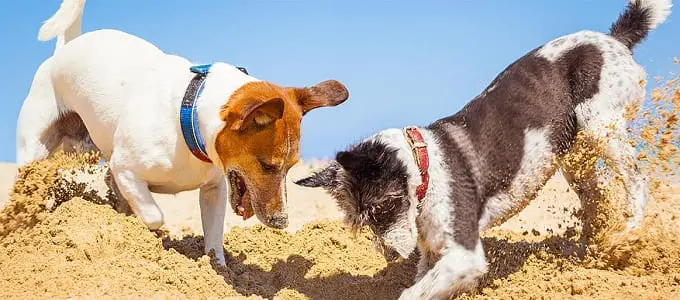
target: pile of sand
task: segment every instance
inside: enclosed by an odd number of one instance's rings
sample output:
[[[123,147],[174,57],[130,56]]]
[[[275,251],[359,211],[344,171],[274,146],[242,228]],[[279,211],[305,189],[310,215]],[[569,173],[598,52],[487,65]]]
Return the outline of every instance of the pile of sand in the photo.
[[[207,257],[195,261],[188,259],[177,252],[164,250],[162,242],[136,219],[123,216],[106,207],[75,198],[61,206],[37,225],[19,235],[10,235],[1,241],[0,267],[4,271],[0,275],[0,298],[16,297],[27,298],[38,295],[49,297],[90,296],[94,297],[109,296],[180,296],[219,297],[239,295],[213,270]]]
[[[678,219],[680,212],[680,188],[673,191],[667,191],[669,196],[673,195],[672,201],[650,203],[647,217],[642,228],[618,240],[618,243],[606,252],[592,252],[574,235],[553,236],[534,242],[527,242],[527,236],[515,233],[495,233],[485,239],[485,247],[490,266],[490,272],[483,281],[479,291],[474,296],[466,295],[463,299],[479,298],[484,299],[505,298],[560,299],[577,298],[596,299],[678,299],[680,294],[680,224]]]
[[[314,223],[306,225],[294,235],[260,226],[233,229],[225,238],[228,262],[227,268],[211,264],[211,258],[202,254],[202,236],[188,236],[178,239],[161,232],[152,233],[135,217],[117,213],[109,202],[85,188],[74,184],[65,185],[63,178],[99,170],[82,157],[60,154],[51,159],[34,163],[21,169],[10,201],[0,214],[3,226],[0,244],[0,298],[41,296],[61,298],[75,296],[105,297],[192,297],[204,298],[248,295],[294,297],[305,295],[314,298],[325,298],[327,294],[333,298],[367,298],[377,291],[392,298],[411,282],[412,275],[402,270],[406,265],[388,267],[381,255],[373,250],[370,235],[366,230],[353,237],[338,223]],[[50,210],[50,203],[56,203],[56,209]],[[71,188],[69,194],[64,191],[64,186]],[[375,279],[374,274],[384,274]]]
[[[87,161],[80,156],[57,155],[54,159],[33,164],[21,169],[11,197],[12,201],[5,207],[0,215],[3,227],[0,247],[0,298],[41,296],[50,297],[87,296],[171,296],[188,295],[220,297],[238,295],[212,268],[207,257],[193,261],[174,251],[163,250],[162,242],[137,219],[117,213],[110,206],[86,201],[79,197],[65,201],[50,214],[48,206],[58,194],[54,192],[59,183],[58,170],[67,170],[71,168],[88,168]]]

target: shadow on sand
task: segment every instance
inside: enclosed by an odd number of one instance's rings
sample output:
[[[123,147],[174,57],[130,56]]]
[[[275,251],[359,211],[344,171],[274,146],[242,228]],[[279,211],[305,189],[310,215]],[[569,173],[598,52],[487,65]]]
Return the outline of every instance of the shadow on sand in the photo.
[[[238,292],[244,295],[257,295],[267,298],[271,298],[284,289],[293,290],[312,299],[397,299],[403,289],[411,285],[415,274],[415,266],[418,259],[417,253],[403,263],[391,263],[373,276],[357,276],[346,273],[339,273],[326,277],[304,278],[315,262],[299,255],[290,255],[285,260],[280,260],[273,265],[269,272],[258,266],[244,263],[247,257],[242,253],[234,257],[226,251],[227,268],[213,264],[213,268]],[[480,281],[478,288],[472,293],[477,293],[483,289],[492,286],[494,280],[504,278],[519,271],[531,255],[542,253],[556,257],[577,260],[583,256],[585,249],[581,243],[566,237],[551,237],[538,242],[512,242],[502,238],[488,237],[483,240],[489,265],[489,271]],[[198,236],[178,240],[164,239],[163,244],[166,249],[172,248],[189,258],[196,259],[202,256],[203,238]]]

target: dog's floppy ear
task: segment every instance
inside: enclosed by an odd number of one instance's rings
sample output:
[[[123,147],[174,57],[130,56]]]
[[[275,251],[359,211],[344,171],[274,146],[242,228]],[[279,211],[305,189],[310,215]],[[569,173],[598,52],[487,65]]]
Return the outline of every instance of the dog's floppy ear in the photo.
[[[336,154],[336,159],[339,164],[343,168],[347,170],[354,170],[361,167],[365,164],[367,159],[364,155],[346,151],[341,151]]]
[[[284,101],[280,97],[267,100],[257,100],[251,101],[245,105],[242,106],[230,128],[235,131],[242,131],[246,129],[250,126],[255,125],[262,127],[266,126],[277,120],[282,118],[284,110]],[[224,113],[226,109],[223,109],[222,118],[226,122],[228,113]]]
[[[340,183],[340,179],[339,178],[341,170],[340,166],[337,162],[333,161],[329,165],[318,171],[316,171],[311,175],[305,178],[295,181],[295,184],[302,186],[309,187],[321,187],[327,190],[332,190],[338,187]]]
[[[347,100],[349,96],[349,92],[343,84],[335,80],[326,80],[311,87],[299,88],[295,89],[295,90],[299,105],[301,106],[303,115],[316,108],[323,107],[335,106],[340,104]]]

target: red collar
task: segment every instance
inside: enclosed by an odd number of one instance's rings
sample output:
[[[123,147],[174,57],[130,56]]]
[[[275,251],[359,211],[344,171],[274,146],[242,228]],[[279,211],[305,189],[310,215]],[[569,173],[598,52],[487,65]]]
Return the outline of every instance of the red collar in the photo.
[[[420,202],[425,196],[427,192],[429,183],[429,160],[427,148],[427,144],[425,142],[423,137],[417,128],[418,127],[409,126],[404,129],[407,140],[414,156],[415,162],[419,169],[422,183],[416,188],[416,196]]]

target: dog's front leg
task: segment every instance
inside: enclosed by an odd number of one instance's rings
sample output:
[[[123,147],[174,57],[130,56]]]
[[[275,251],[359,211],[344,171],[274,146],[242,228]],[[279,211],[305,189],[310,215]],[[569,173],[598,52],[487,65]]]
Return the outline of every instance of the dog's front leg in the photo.
[[[417,266],[417,271],[414,282],[418,282],[425,276],[426,272],[432,268],[434,263],[437,261],[433,252],[426,246],[419,246],[420,257]]]
[[[217,262],[223,266],[225,263],[223,248],[223,241],[224,221],[228,196],[226,180],[222,177],[217,184],[207,185],[200,188],[199,196],[199,200],[201,212],[202,225],[204,233],[204,250],[207,255],[211,249],[214,249]]]
[[[403,291],[399,299],[447,299],[462,292],[468,291],[476,285],[478,278],[486,272],[486,261],[480,240],[475,249],[469,250],[457,244],[446,250],[439,260],[411,287]]]
[[[164,223],[164,218],[161,210],[153,198],[146,182],[141,180],[130,170],[118,167],[113,161],[110,165],[112,174],[119,192],[125,199],[136,216],[142,220],[149,229],[154,230],[159,229]]]

